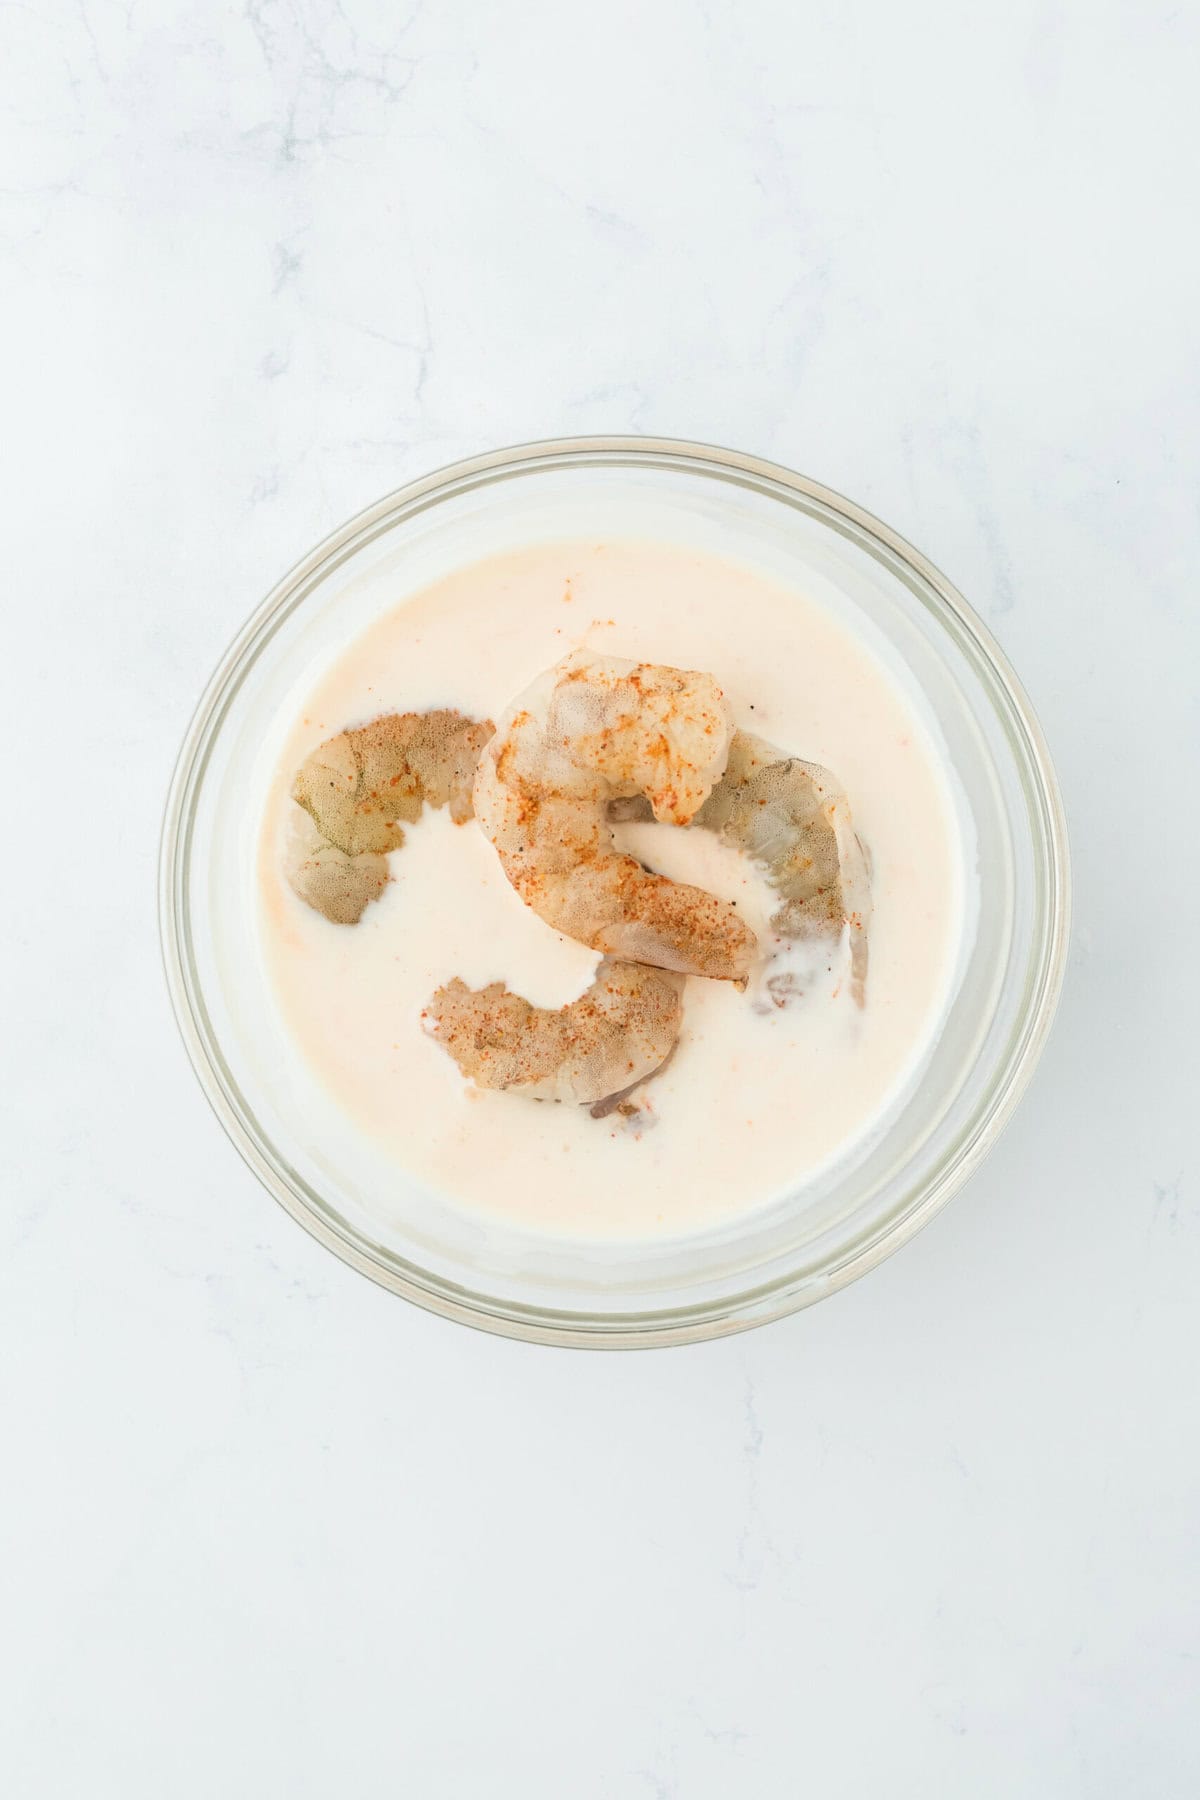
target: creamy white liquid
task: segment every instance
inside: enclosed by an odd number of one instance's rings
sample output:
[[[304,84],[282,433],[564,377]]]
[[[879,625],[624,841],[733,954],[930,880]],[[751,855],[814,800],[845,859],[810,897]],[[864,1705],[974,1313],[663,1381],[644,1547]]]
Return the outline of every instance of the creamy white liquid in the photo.
[[[419,593],[350,644],[315,690],[286,742],[268,803],[259,858],[263,946],[286,1027],[356,1127],[385,1145],[408,1175],[449,1199],[555,1233],[635,1235],[695,1230],[794,1188],[872,1129],[913,1076],[945,1004],[962,928],[964,870],[949,792],[930,737],[906,696],[871,652],[825,611],[754,571],[714,557],[652,544],[556,542],[478,563]],[[356,926],[335,926],[291,893],[280,871],[294,770],[323,739],[386,711],[448,706],[492,718],[539,673],[580,643],[615,655],[712,671],[726,690],[740,724],[788,751],[828,766],[843,784],[874,867],[867,1005],[861,1012],[848,997],[843,951],[800,964],[804,997],[776,1009],[759,979],[744,993],[726,983],[689,979],[681,1044],[667,1069],[644,1089],[644,1126],[592,1119],[586,1110],[474,1090],[420,1026],[421,1011],[436,987],[457,974],[474,987],[498,979],[540,1006],[562,1006],[589,985],[598,956],[549,928],[515,896],[480,829],[428,810],[391,861],[393,880]],[[705,832],[626,824],[619,840],[650,866],[734,900],[766,942],[770,897],[754,870]]]

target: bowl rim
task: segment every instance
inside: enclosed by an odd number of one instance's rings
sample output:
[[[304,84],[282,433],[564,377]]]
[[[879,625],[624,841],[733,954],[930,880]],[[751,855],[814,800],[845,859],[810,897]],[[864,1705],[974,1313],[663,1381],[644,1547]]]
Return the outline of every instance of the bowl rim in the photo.
[[[1070,926],[1070,860],[1064,808],[1044,734],[1022,685],[989,629],[953,584],[915,547],[864,508],[825,485],[759,456],[691,440],[631,435],[591,435],[531,441],[452,462],[393,490],[328,534],[275,584],[232,641],[203,690],[180,747],[165,805],[158,863],[158,913],[163,968],[178,1029],[206,1099],[235,1148],[271,1194],[306,1230],[352,1268],[434,1314],[495,1334],[559,1347],[626,1348],[667,1347],[730,1335],[796,1312],[866,1274],[918,1233],[962,1187],[1000,1136],[1031,1078],[1051,1029],[1063,983]],[[872,539],[932,589],[956,627],[991,674],[1023,750],[1048,849],[1042,949],[1003,1068],[955,1151],[912,1204],[822,1276],[793,1276],[710,1303],[704,1311],[687,1308],[596,1316],[498,1301],[417,1270],[384,1264],[308,1202],[261,1142],[219,1049],[187,954],[187,890],[193,809],[212,746],[258,645],[305,596],[312,584],[393,522],[393,515],[411,516],[462,488],[525,470],[592,464],[691,467],[702,474],[776,485],[834,515],[824,522],[857,538]]]

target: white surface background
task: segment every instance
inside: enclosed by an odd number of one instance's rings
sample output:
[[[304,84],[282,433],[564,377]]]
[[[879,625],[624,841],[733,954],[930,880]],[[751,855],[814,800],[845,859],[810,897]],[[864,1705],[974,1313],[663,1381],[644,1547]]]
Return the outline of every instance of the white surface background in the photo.
[[[4,76],[0,232],[6,540],[0,695],[4,731],[2,1373],[0,1787],[10,1796],[635,1800],[1184,1797],[1200,1792],[1197,1045],[1198,482],[1197,9],[1161,0],[647,1],[435,0],[410,12],[379,0],[33,0],[0,8]],[[226,640],[285,566],[348,514],[406,478],[464,453],[537,435],[627,429],[695,436],[772,455],[856,497],[925,549],[988,617],[1026,680],[1055,750],[1073,828],[1078,921],[1061,1017],[1033,1089],[989,1165],[945,1215],[887,1267],[818,1309],[735,1341],[652,1356],[588,1357],[491,1340],[422,1315],[338,1265],[261,1192],[209,1115],[175,1036],[157,960],[153,878],[160,807],[185,720]]]

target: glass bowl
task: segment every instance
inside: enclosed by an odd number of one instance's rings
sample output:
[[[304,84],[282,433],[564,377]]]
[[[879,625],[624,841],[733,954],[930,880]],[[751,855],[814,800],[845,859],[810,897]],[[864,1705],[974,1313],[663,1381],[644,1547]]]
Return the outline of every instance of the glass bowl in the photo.
[[[1009,1119],[1046,1039],[1061,984],[1069,919],[1068,853],[1060,796],[1039,726],[1005,658],[967,603],[924,557],[859,507],[816,483],[755,457],[681,441],[587,437],[523,446],[473,458],[412,483],[356,516],[305,557],[263,602],[217,668],[185,737],[167,804],[160,867],[160,925],[169,988],[186,1047],[211,1106],[244,1158],[290,1214],[352,1267],[436,1313],[499,1333],[559,1345],[646,1347],[710,1338],[762,1323],[811,1303],[866,1272],[910,1238],[963,1184]],[[956,989],[921,1074],[882,1132],[822,1181],[701,1233],[640,1244],[548,1240],[460,1210],[367,1158],[330,1154],[321,1122],[329,1103],[289,1062],[255,934],[254,869],[260,815],[281,735],[327,660],[381,611],[465,562],[531,542],[585,535],[653,537],[751,562],[832,606],[888,646],[920,693],[952,772],[961,827],[976,861],[979,899],[973,939],[961,955]]]

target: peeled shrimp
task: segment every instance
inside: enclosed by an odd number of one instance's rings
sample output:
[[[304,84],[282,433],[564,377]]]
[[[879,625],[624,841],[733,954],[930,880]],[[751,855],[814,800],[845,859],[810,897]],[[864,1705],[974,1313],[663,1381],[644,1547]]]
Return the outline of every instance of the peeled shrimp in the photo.
[[[388,714],[331,738],[309,756],[295,777],[291,795],[308,818],[294,817],[286,857],[287,880],[302,900],[337,923],[356,923],[367,905],[382,892],[388,878],[386,854],[405,842],[401,821],[415,822],[425,805],[447,806],[458,824],[472,816],[472,782],[479,754],[494,730],[490,721],[476,722],[451,709],[425,713]]]
[[[852,995],[860,1006],[864,1003],[868,953],[867,930],[870,912],[870,879],[867,855],[854,830],[848,800],[830,771],[780,750],[761,739],[740,730],[734,733],[724,774],[694,818],[693,827],[714,831],[727,845],[750,856],[783,902],[769,921],[777,936],[797,940],[840,937],[844,926],[849,930]],[[646,821],[653,815],[644,799],[638,797],[610,802],[611,821]]]
[[[747,976],[756,948],[755,936],[730,904],[694,887],[658,876],[616,849],[606,811],[612,801],[641,794],[655,818],[684,826],[697,814],[724,770],[734,727],[723,691],[708,674],[599,656],[580,650],[548,672],[511,707],[480,758],[473,794],[476,814],[515,890],[538,915],[568,936],[621,959],[686,973],[738,980]]]
[[[683,978],[675,973],[626,962],[604,960],[592,984],[579,999],[557,1011],[537,1008],[499,982],[474,991],[458,978],[438,989],[425,1012],[426,1027],[468,1077],[480,1087],[516,1091],[531,1097],[590,1105],[600,1111],[606,1101],[618,1099],[660,1069],[675,1047],[681,1027]]]
[[[849,802],[832,774],[819,765],[793,757],[751,734],[738,731],[734,736],[724,774],[696,816],[693,824],[716,832],[725,843],[746,853],[760,866],[768,883],[783,900],[770,922],[777,935],[792,939],[839,938],[844,926],[849,930],[851,993],[860,1006],[864,1003],[868,953],[867,928],[870,910],[869,869],[864,849],[854,830]]]
[[[285,872],[292,889],[305,903],[337,924],[356,924],[368,904],[379,897],[388,881],[388,865],[386,855],[370,851],[351,856],[327,840],[309,815],[296,806],[291,809],[285,858]]]

